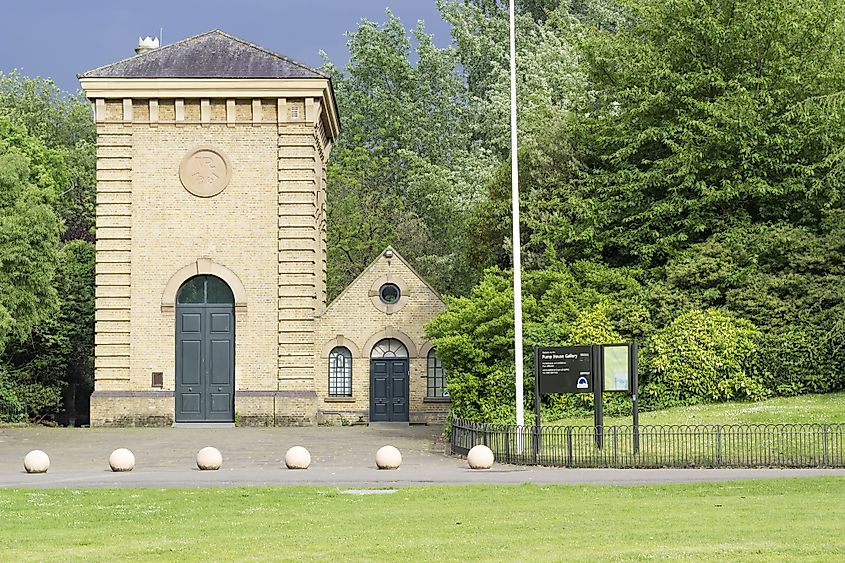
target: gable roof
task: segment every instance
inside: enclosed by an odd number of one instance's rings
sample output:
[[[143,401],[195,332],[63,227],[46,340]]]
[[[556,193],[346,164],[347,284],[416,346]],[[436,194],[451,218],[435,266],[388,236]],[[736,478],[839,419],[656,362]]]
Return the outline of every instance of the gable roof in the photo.
[[[256,45],[218,30],[212,30],[166,46],[144,52],[123,60],[82,73],[78,78],[266,78],[329,79],[326,74]]]
[[[376,267],[380,260],[390,260],[385,257],[385,253],[389,250],[393,252],[393,257],[389,259],[397,258],[403,265],[407,267],[410,271],[440,302],[446,304],[439,292],[430,285],[392,246],[388,246],[351,282],[328,304],[321,316],[325,315],[334,305],[340,301],[349,290],[354,286],[369,272]]]

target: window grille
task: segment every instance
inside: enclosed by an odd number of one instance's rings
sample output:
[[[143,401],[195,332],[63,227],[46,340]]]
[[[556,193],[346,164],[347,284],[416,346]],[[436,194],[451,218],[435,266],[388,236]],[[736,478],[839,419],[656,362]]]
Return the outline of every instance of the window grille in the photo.
[[[408,351],[404,344],[400,341],[396,339],[385,339],[378,342],[373,348],[371,355],[371,359],[392,358],[408,358]]]
[[[352,396],[352,356],[350,351],[344,347],[336,347],[331,352],[329,356],[329,396]]]
[[[437,356],[435,350],[432,349],[428,354],[427,359],[427,397],[448,397],[448,393],[446,390],[446,381],[445,372],[441,361]]]

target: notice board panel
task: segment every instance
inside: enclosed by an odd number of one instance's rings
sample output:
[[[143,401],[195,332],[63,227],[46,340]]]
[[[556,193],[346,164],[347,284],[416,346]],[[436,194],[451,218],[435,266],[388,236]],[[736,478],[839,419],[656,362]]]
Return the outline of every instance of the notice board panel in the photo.
[[[543,394],[554,393],[593,393],[593,362],[591,346],[568,346],[564,347],[536,347],[536,371],[538,378],[539,392]]]

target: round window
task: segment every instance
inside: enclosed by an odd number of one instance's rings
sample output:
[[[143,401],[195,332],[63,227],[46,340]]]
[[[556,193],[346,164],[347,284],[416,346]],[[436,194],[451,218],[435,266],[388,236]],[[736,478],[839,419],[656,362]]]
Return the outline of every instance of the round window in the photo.
[[[401,294],[399,287],[392,283],[387,283],[382,285],[379,291],[379,297],[382,302],[388,305],[396,304],[399,301]]]

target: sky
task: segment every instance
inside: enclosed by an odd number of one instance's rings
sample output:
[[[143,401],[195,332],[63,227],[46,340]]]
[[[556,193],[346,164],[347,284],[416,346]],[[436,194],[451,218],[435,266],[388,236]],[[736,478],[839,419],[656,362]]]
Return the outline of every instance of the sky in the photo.
[[[356,28],[362,18],[382,22],[386,19],[385,9],[390,8],[402,21],[406,28],[414,27],[419,19],[425,21],[427,31],[435,35],[435,44],[442,47],[449,44],[449,26],[440,17],[433,0],[91,0],[80,2],[69,0],[0,0],[0,14],[7,24],[3,26],[4,36],[0,43],[0,71],[6,73],[16,68],[25,75],[52,78],[60,88],[71,91],[79,90],[76,74],[134,55],[139,36],[158,36],[163,27],[163,45],[214,29],[219,29],[313,67],[321,66],[320,50],[325,51],[333,63],[343,66],[348,60],[345,33]]]

